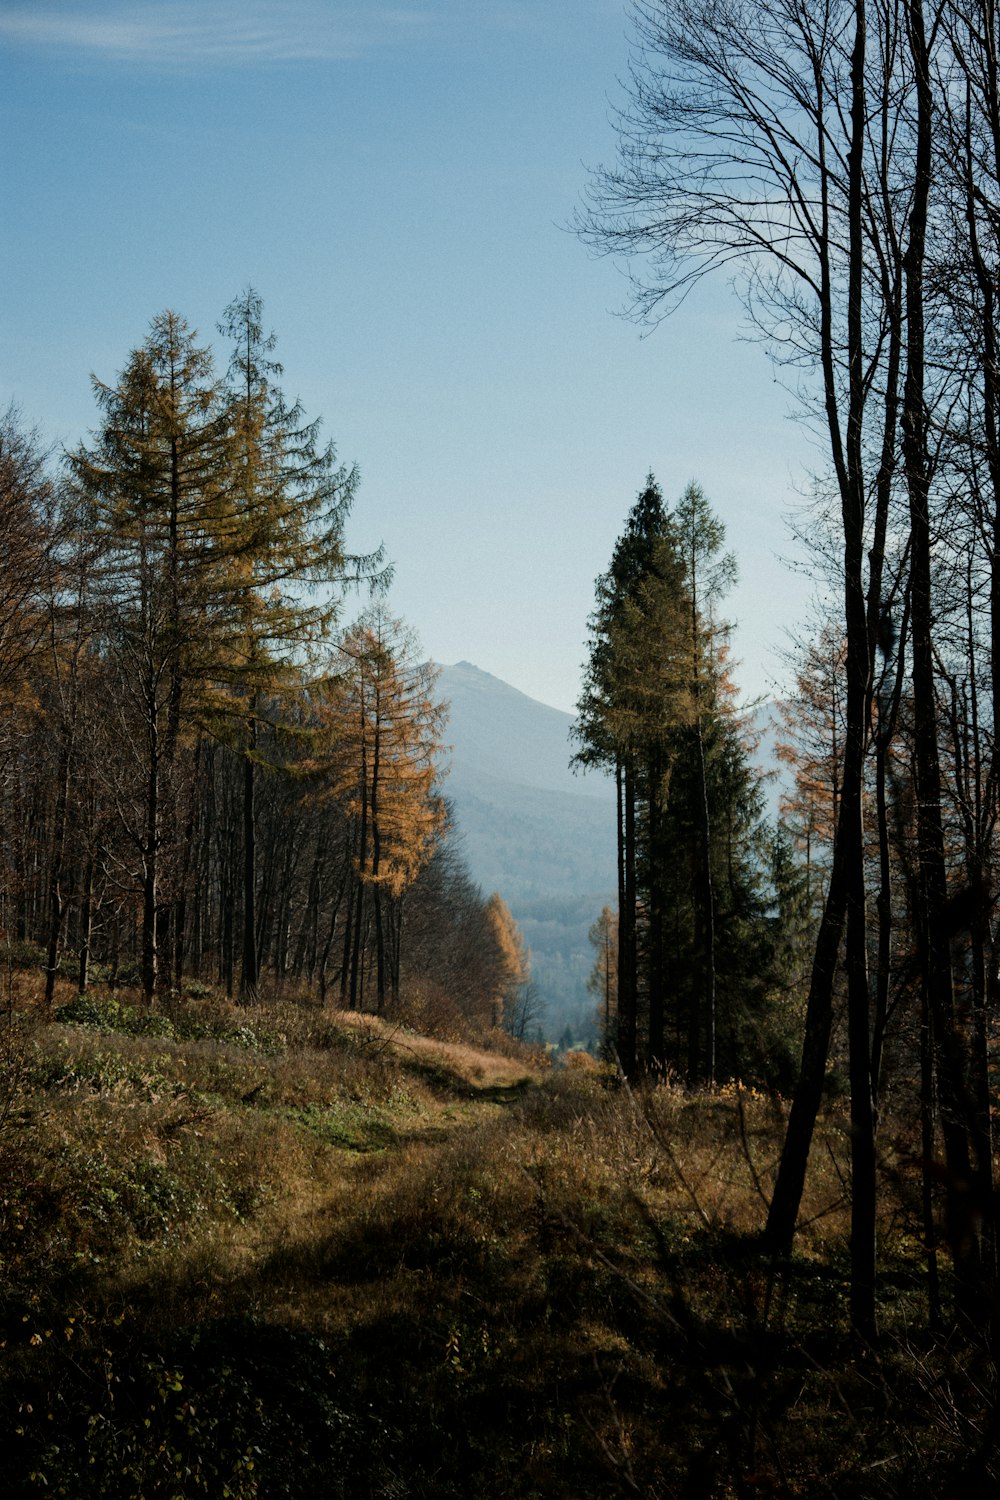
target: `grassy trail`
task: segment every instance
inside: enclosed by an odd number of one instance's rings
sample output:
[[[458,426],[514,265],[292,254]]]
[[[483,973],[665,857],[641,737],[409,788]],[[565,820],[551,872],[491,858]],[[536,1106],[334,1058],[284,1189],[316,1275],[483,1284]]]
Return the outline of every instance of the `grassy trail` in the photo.
[[[5,1036],[7,1107],[0,1133],[0,1494],[12,1496],[372,1500],[585,1500],[717,1496],[938,1497],[992,1478],[992,1379],[970,1351],[915,1342],[925,1292],[912,1255],[916,1215],[899,1162],[887,1159],[886,1219],[882,1224],[884,1349],[860,1359],[846,1332],[846,1130],[836,1111],[827,1116],[810,1179],[797,1257],[777,1268],[756,1244],[781,1135],[781,1105],[735,1086],[702,1096],[666,1086],[634,1094],[585,1069],[547,1071],[531,1059],[418,1037],[369,1019],[284,1005],[242,1011],[210,998],[153,1014],[119,995],[68,1001],[52,1022],[24,1006]]]

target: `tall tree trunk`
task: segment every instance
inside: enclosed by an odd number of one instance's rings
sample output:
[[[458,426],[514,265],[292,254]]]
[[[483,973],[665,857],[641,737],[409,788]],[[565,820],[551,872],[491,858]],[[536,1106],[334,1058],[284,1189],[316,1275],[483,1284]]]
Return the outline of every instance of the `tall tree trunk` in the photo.
[[[358,878],[355,884],[354,915],[351,948],[349,992],[349,1005],[351,1010],[358,1009],[361,998],[362,958],[363,937],[367,921],[367,903],[365,899],[366,886],[362,878]],[[363,863],[367,858],[367,797],[362,806],[359,839],[359,858]]]
[[[350,890],[351,872],[349,861],[344,867],[344,872],[331,909],[327,937],[319,961],[319,977],[321,1004],[325,1004],[326,992],[326,976],[329,957],[334,940],[339,909],[346,890],[348,894],[348,907],[345,917],[345,933],[349,934],[351,925],[350,912]],[[341,971],[341,1004],[344,1000],[344,980],[347,964],[346,948]]]
[[[855,0],[851,74],[850,146],[848,156],[848,292],[847,323],[848,399],[846,441],[842,441],[834,331],[829,192],[825,131],[819,128],[818,146],[821,188],[819,248],[821,349],[826,414],[840,493],[844,543],[844,590],[847,696],[842,782],[831,878],[817,940],[808,1002],[802,1063],[766,1230],[766,1240],[776,1251],[787,1253],[793,1237],[813,1129],[821,1098],[832,1022],[832,997],[838,950],[846,916],[852,1145],[851,1325],[866,1341],[875,1339],[875,1163],[862,802],[863,773],[870,699],[872,652],[863,576],[865,535],[865,488],[862,435],[866,392],[863,361],[864,153],[868,115],[865,78],[867,25],[864,0]],[[818,77],[818,119],[822,127],[826,105]]]
[[[973,740],[976,763],[976,864],[971,876],[976,902],[972,936],[974,954],[973,1065],[977,1134],[978,1196],[984,1208],[983,1247],[985,1276],[995,1295],[998,1271],[997,1220],[993,1179],[991,1107],[989,1077],[990,1065],[987,1013],[996,983],[995,949],[992,940],[992,895],[988,876],[990,835],[995,823],[1000,782],[1000,737],[994,731],[992,757],[983,788],[979,746],[971,576],[967,583],[967,597],[970,681],[974,714]],[[997,382],[1000,365],[995,270],[982,252],[978,224],[981,201],[977,193],[976,155],[972,139],[972,78],[966,80],[965,162],[966,215],[973,268],[981,298],[982,347],[980,361],[982,388],[982,427],[991,505],[983,520],[990,533],[990,624],[991,690],[994,728],[1000,721],[1000,387]],[[977,83],[991,151],[993,180],[1000,185],[1000,73],[996,48],[998,20],[995,0],[984,0],[969,22],[977,30]],[[988,205],[985,209],[988,233],[997,231]]]
[[[49,872],[49,925],[45,996],[45,1009],[50,1010],[53,1002],[64,908],[61,889],[72,758],[72,730],[64,724],[59,751],[57,778],[57,791]]]
[[[863,158],[867,125],[866,64],[867,30],[864,0],[856,0],[851,89],[851,141],[849,157],[849,259],[848,326],[849,400],[847,432],[847,486],[843,496],[845,607],[847,646],[847,719],[844,762],[843,823],[848,838],[846,872],[849,1070],[851,1087],[852,1224],[851,1229],[851,1322],[862,1338],[873,1342],[877,1333],[875,1302],[876,1240],[876,1170],[871,1065],[870,1000],[867,966],[867,921],[864,861],[863,776],[870,703],[871,660],[863,576],[865,489],[862,443],[864,396],[862,306],[865,245],[863,228],[864,172]]]
[[[921,1200],[928,1300],[928,1321],[932,1329],[940,1330],[943,1325],[937,1244],[938,1232],[935,1210],[933,1165],[935,1156],[936,1095],[934,1085],[934,1044],[931,1011],[925,987],[921,1000],[920,1049],[920,1106],[922,1161],[921,1184]]]
[[[380,753],[382,732],[380,719],[381,707],[379,686],[376,679],[371,789],[372,878],[376,956],[376,1012],[381,1015],[385,1006],[386,971],[382,892],[380,882],[381,870],[381,836],[379,798]]]
[[[661,755],[654,750],[648,765],[648,842],[651,871],[649,894],[648,981],[649,996],[648,1049],[647,1066],[654,1074],[663,1070],[666,1061],[664,1046],[665,993],[664,921],[662,881],[658,872],[663,859],[661,805],[663,774]]]
[[[79,946],[78,989],[80,994],[86,993],[88,987],[93,923],[93,903],[95,868],[95,855],[91,851],[86,858],[81,897]]]
[[[846,910],[845,840],[840,836],[839,827],[835,835],[833,865],[816,943],[807,1004],[800,1070],[791,1105],[776,1180],[765,1228],[765,1244],[775,1255],[790,1255],[803,1190],[812,1137],[822,1098],[833,1019],[833,991]]]
[[[257,747],[257,696],[255,692],[251,698],[247,730],[248,740],[246,752],[243,758],[243,794],[242,807],[243,829],[243,929],[242,958],[239,998],[242,1004],[255,1004],[259,997],[259,974],[257,936],[255,764],[255,755]]]
[[[617,1043],[620,1067],[627,1079],[635,1079],[637,1071],[637,1025],[638,997],[636,949],[636,843],[635,770],[630,757],[623,767],[623,828],[622,851],[624,900],[619,923],[619,997]]]
[[[715,905],[711,866],[711,820],[700,696],[700,674],[696,679],[696,734],[699,788],[698,811],[699,824],[703,983],[704,1079],[709,1088],[714,1087],[716,1067],[716,967],[715,944]]]
[[[233,997],[235,973],[235,911],[236,893],[233,863],[236,851],[235,827],[231,825],[222,828],[220,836],[220,870],[219,890],[221,911],[220,938],[220,964],[221,974],[227,997]],[[226,815],[231,817],[231,808]]]
[[[307,965],[308,954],[308,978],[312,980],[318,943],[318,923],[322,865],[326,848],[325,841],[321,836],[317,841],[312,861],[304,911],[295,948],[292,969],[296,979],[300,979]]]
[[[902,422],[911,539],[912,679],[917,806],[918,866],[926,946],[924,957],[925,980],[936,1045],[939,1095],[947,1170],[946,1215],[949,1242],[959,1286],[959,1309],[969,1318],[978,1316],[979,1248],[967,1202],[971,1171],[967,1122],[970,1102],[963,1059],[963,1044],[955,1023],[947,894],[932,633],[931,548],[929,505],[930,474],[925,387],[924,310],[925,248],[932,166],[932,93],[922,0],[907,0],[908,33],[915,77],[917,147],[915,180],[908,244],[904,260],[907,328],[907,362]]]
[[[615,764],[616,802],[616,834],[618,915],[618,973],[619,977],[618,996],[614,1033],[606,1033],[606,1041],[613,1044],[620,1066],[621,1058],[621,1018],[623,1004],[628,1003],[623,998],[627,989],[627,975],[625,945],[623,934],[626,921],[625,838],[624,793],[624,768],[620,757]]]
[[[143,879],[142,966],[143,994],[147,1003],[151,1003],[156,991],[158,980],[157,924],[159,883],[158,876],[160,833],[160,763],[157,727],[154,702],[147,727],[150,745],[150,755],[146,779],[145,827],[142,854],[142,875]]]

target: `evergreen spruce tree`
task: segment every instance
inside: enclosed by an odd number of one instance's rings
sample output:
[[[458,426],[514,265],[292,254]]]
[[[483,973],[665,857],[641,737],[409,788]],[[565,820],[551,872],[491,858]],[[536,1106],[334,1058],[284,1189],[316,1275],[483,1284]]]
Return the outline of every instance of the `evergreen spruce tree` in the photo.
[[[607,573],[597,580],[597,603],[591,619],[590,655],[575,733],[581,747],[575,759],[580,766],[597,765],[614,771],[618,793],[618,995],[614,1047],[624,1075],[633,1078],[642,1067],[664,1063],[664,915],[656,866],[662,857],[661,816],[670,776],[670,725],[686,715],[686,600],[682,565],[659,488],[651,473],[628,517]]]
[[[762,820],[763,800],[727,672],[726,629],[714,619],[715,604],[736,571],[732,557],[722,551],[725,531],[696,485],[690,485],[673,513],[667,511],[653,476],[649,476],[616,547],[609,571],[598,580],[589,661],[576,729],[579,765],[601,765],[615,772],[618,788],[619,883],[617,1004],[612,1044],[626,1076],[672,1067],[693,1082],[714,1082],[716,1075],[758,1076],[767,1069],[776,950],[769,925],[768,836]]]

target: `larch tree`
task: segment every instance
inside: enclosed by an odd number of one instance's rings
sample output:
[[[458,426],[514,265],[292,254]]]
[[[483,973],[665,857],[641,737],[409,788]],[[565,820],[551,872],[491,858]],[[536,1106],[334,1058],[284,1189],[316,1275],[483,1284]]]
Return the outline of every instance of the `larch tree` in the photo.
[[[618,947],[617,914],[606,904],[588,932],[588,939],[595,952],[594,964],[587,981],[587,990],[597,998],[597,1014],[600,1034],[606,1047],[613,1044],[614,1022],[617,1011],[617,951]]]
[[[231,428],[208,350],[199,347],[184,320],[170,310],[154,319],[148,339],[132,355],[115,385],[94,384],[102,419],[93,447],[81,446],[68,456],[72,475],[90,512],[90,522],[101,561],[95,584],[109,623],[108,636],[120,683],[115,709],[137,783],[136,812],[122,804],[123,817],[140,859],[143,988],[148,998],[155,992],[169,951],[169,861],[175,850],[180,793],[179,758],[183,735],[207,711],[214,685],[229,663],[233,637],[232,614],[237,591],[227,511],[227,495],[232,457]]]
[[[514,1031],[511,1018],[518,1017],[525,989],[531,982],[531,958],[522,933],[503,897],[494,891],[487,900],[485,910],[488,927],[497,951],[496,986],[492,996],[493,1027]]]
[[[810,898],[820,912],[828,878],[839,810],[844,734],[844,707],[842,695],[844,656],[842,632],[828,621],[813,640],[797,644],[793,689],[779,703],[780,724],[776,748],[778,759],[788,770],[779,806],[782,820],[804,863]]]
[[[81,760],[93,767],[93,748],[100,738],[93,721],[97,657],[96,643],[101,621],[94,605],[92,578],[97,559],[85,512],[73,487],[66,484],[61,492],[58,536],[51,553],[44,586],[46,633],[45,671],[39,673],[39,709],[49,727],[55,756],[51,834],[48,852],[48,918],[45,1005],[53,1005],[66,903],[65,880],[67,845],[71,823],[88,822],[75,800],[86,775],[79,766]],[[81,991],[86,988],[86,967],[81,966]]]
[[[26,666],[45,637],[47,618],[43,603],[44,586],[51,573],[53,546],[57,538],[55,489],[38,435],[27,429],[16,408],[11,405],[0,415],[0,701],[11,705],[20,694]]]
[[[374,605],[344,635],[338,644],[339,665],[332,671],[318,698],[321,726],[313,765],[330,793],[344,802],[351,824],[353,878],[348,889],[341,995],[351,1008],[362,1007],[366,983],[364,960],[369,932],[374,940],[376,1007],[381,1013],[388,999],[398,1000],[404,895],[431,856],[445,825],[445,808],[437,789],[442,731],[448,708],[435,698],[436,669],[420,660],[415,637],[401,622]]]
[[[54,485],[48,469],[47,456],[36,434],[27,429],[17,409],[10,405],[0,416],[0,766],[4,773],[1,785],[10,781],[8,770],[16,755],[25,727],[25,717],[34,696],[30,681],[32,663],[44,643],[48,617],[45,605],[46,584],[51,576],[57,537]],[[6,828],[0,844],[4,856],[0,873],[0,907],[7,925],[9,897],[23,881],[26,834],[23,818],[9,812],[5,818]],[[16,925],[24,928],[23,912]]]
[[[256,998],[259,975],[255,814],[256,771],[259,759],[258,727],[265,699],[269,716],[280,715],[281,693],[326,640],[340,611],[344,584],[350,580],[388,581],[381,550],[364,557],[347,555],[343,527],[355,496],[359,477],[357,467],[339,464],[333,443],[321,441],[318,421],[308,422],[298,402],[289,405],[278,383],[283,367],[272,358],[276,338],[264,330],[262,298],[249,286],[226,309],[219,329],[233,343],[225,391],[234,440],[228,506],[231,551],[238,560],[234,651],[228,680],[229,694],[220,706],[220,719],[233,718],[243,727],[243,928],[240,997],[246,1003]]]

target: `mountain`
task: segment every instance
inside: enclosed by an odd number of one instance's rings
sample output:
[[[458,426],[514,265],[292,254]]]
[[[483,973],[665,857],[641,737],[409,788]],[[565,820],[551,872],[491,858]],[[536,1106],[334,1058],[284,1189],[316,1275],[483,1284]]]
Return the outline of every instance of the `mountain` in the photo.
[[[536,701],[500,679],[463,660],[454,666],[441,667],[440,687],[452,706],[448,733],[457,755],[453,774],[466,778],[469,774],[538,789],[605,800],[614,793],[609,777],[599,775],[575,775],[568,766],[575,748],[570,739],[573,716]]]
[[[450,770],[443,789],[452,801],[463,850],[474,878],[488,891],[501,891],[532,950],[533,972],[546,1008],[542,1027],[547,1036],[560,1036],[568,1024],[576,1039],[592,1036],[594,1003],[585,986],[594,959],[586,933],[605,903],[614,905],[616,886],[615,796],[613,781],[601,773],[574,774],[570,769],[572,716],[536,701],[492,675],[465,661],[441,669],[439,692],[452,705],[446,736],[451,745]]]

